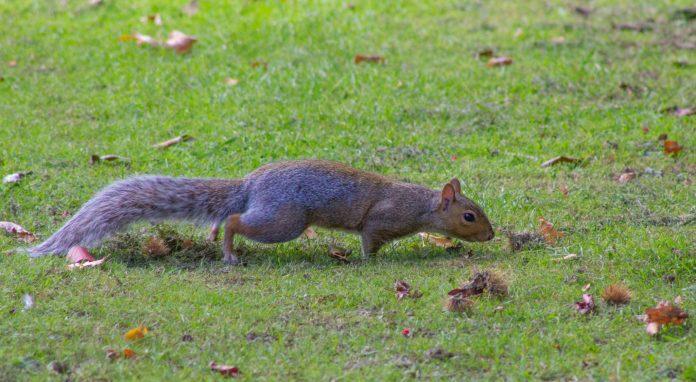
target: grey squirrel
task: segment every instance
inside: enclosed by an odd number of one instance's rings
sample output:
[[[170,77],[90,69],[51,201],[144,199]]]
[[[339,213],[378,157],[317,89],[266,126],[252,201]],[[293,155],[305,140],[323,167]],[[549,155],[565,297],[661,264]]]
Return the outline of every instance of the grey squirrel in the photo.
[[[224,262],[232,265],[240,263],[233,249],[233,238],[236,233],[261,243],[279,243],[296,239],[310,225],[356,232],[361,235],[363,256],[376,253],[382,245],[394,239],[422,231],[442,233],[468,241],[489,241],[495,236],[486,214],[478,205],[461,194],[460,182],[456,178],[445,184],[442,190],[434,190],[418,185],[394,180],[384,176],[356,169],[340,163],[321,160],[299,160],[273,163],[261,167],[241,179],[196,179],[155,176],[140,176],[113,183],[95,195],[59,230],[43,243],[28,250],[33,258],[48,254],[63,254],[76,245],[89,246],[137,221],[175,219],[214,223],[210,238],[214,240],[221,222],[225,223],[223,244]]]

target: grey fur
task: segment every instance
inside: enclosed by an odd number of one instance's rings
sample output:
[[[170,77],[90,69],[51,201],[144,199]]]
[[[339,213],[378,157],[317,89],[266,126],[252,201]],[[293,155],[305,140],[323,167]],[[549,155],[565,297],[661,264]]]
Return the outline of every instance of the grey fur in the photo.
[[[99,243],[101,239],[118,231],[137,221],[146,220],[154,222],[166,219],[177,219],[204,222],[219,222],[230,214],[243,211],[246,201],[241,182],[237,180],[199,179],[178,178],[155,176],[140,176],[113,183],[98,193],[90,200],[59,230],[43,243],[28,250],[31,256],[36,257],[49,254],[63,254],[73,246],[77,245],[90,246]]]

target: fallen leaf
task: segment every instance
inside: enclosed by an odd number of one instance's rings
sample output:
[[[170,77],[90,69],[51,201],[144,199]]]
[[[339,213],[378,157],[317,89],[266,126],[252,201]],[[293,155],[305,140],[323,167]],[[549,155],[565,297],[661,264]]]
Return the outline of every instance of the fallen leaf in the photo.
[[[690,107],[686,108],[682,108],[677,106],[673,106],[662,110],[662,112],[665,112],[673,115],[679,117],[684,117],[696,114],[696,108],[692,108]]]
[[[508,291],[508,286],[504,279],[496,273],[491,271],[485,271],[481,272],[475,272],[468,282],[455,289],[448,292],[449,297],[466,298],[480,294],[486,291],[491,294],[501,296],[507,295]]]
[[[450,358],[454,356],[454,354],[450,352],[444,350],[443,348],[438,347],[426,351],[425,354],[426,357],[433,360],[442,360]]]
[[[28,175],[32,174],[34,172],[30,171],[26,171],[24,172],[20,172],[7,175],[3,178],[3,183],[16,183]]]
[[[142,325],[139,325],[139,326],[128,331],[124,336],[125,339],[128,340],[132,341],[138,339],[144,338],[144,337],[148,332],[148,328]]]
[[[561,36],[558,36],[551,39],[551,43],[555,45],[560,45],[564,44],[566,40],[565,37]]]
[[[622,23],[616,24],[612,23],[613,29],[621,31],[628,31],[643,32],[650,31],[654,28],[650,25],[645,23]]]
[[[662,301],[654,308],[650,308],[646,309],[647,321],[649,323],[657,323],[663,325],[671,324],[676,325],[680,325],[688,318],[688,314],[676,305],[666,301]]]
[[[161,16],[158,12],[157,14],[153,14],[142,17],[141,20],[142,23],[152,23],[156,25],[161,26],[163,22]]]
[[[614,178],[618,183],[624,184],[627,183],[636,178],[637,174],[636,173],[633,169],[629,168],[626,168],[622,171],[623,172]]]
[[[198,0],[192,0],[182,8],[182,12],[189,16],[193,16],[194,15],[198,12],[199,8],[199,4]]]
[[[130,36],[135,40],[138,46],[143,45],[148,45],[156,47],[161,46],[161,42],[148,35],[144,35],[139,33],[134,33],[132,36],[131,35],[127,35],[121,36],[122,40],[123,41],[127,41],[127,36]]]
[[[585,292],[589,290],[591,286],[591,284],[590,283],[586,284],[584,287],[583,285],[582,291]]]
[[[511,65],[514,62],[511,58],[503,56],[499,57],[494,57],[490,59],[487,63],[487,67],[498,67]]]
[[[659,135],[657,139],[658,141],[659,142],[664,144],[664,140],[665,142],[668,138],[668,135],[665,133],[663,133]]]
[[[255,60],[250,63],[250,64],[252,68],[256,68],[261,67],[265,70],[269,69],[268,68],[268,64],[266,61],[260,60]]]
[[[574,12],[586,18],[592,13],[592,9],[582,6],[575,6],[574,8]]]
[[[404,328],[401,332],[401,334],[405,337],[410,337],[411,335],[411,330],[408,328]]]
[[[98,6],[103,4],[103,0],[89,0],[87,4],[93,7]]]
[[[562,184],[559,187],[559,191],[565,196],[567,197],[569,193],[569,190],[567,186],[568,185]]]
[[[514,38],[518,38],[522,36],[523,36],[524,32],[522,28],[517,28],[514,33],[513,36]]]
[[[493,56],[495,54],[494,53],[493,49],[489,48],[485,48],[477,52],[477,56],[479,59],[484,58],[489,58]]]
[[[26,311],[32,308],[33,308],[34,304],[35,304],[33,296],[29,294],[24,294],[23,296],[23,300],[24,306],[23,310]]]
[[[153,145],[154,148],[163,149],[165,149],[169,147],[180,143],[183,142],[189,141],[195,139],[193,137],[187,134],[182,135],[163,142]]]
[[[652,322],[646,325],[646,331],[649,335],[653,336],[657,334],[659,331],[661,327],[662,326],[658,323]]]
[[[468,298],[458,294],[456,295],[448,296],[445,303],[445,307],[448,311],[460,313],[465,311],[471,308],[475,304],[474,301]]]
[[[17,61],[15,60],[11,60],[7,63],[8,67],[16,67],[17,65]]]
[[[395,282],[396,296],[397,300],[401,300],[406,297],[415,298],[413,299],[422,297],[422,293],[416,290],[412,290],[410,284],[404,281],[399,280]]]
[[[420,232],[418,235],[424,240],[429,242],[435,245],[446,249],[458,247],[451,238],[424,232]]]
[[[169,48],[174,49],[177,53],[182,54],[188,53],[191,49],[193,45],[198,40],[193,36],[187,35],[179,31],[175,30],[170,32],[169,36],[164,45]]]
[[[25,229],[21,226],[15,223],[11,222],[4,221],[0,221],[0,229],[4,229],[8,234],[15,236],[19,240],[26,243],[30,243],[35,241],[36,239],[35,235]]]
[[[678,154],[683,148],[677,141],[669,140],[665,140],[663,144],[664,145],[663,149],[664,153],[669,155],[672,154]]]
[[[679,295],[674,298],[674,304],[677,305],[682,304],[683,302],[683,298]]]
[[[238,368],[236,366],[222,365],[218,365],[213,361],[211,361],[209,365],[212,371],[215,371],[219,373],[224,376],[231,377],[237,377],[240,373]]]
[[[308,227],[303,233],[304,237],[311,240],[319,238],[318,237],[318,235],[314,229],[310,227]]]
[[[592,295],[588,294],[583,294],[582,299],[582,301],[577,302],[576,301],[575,306],[577,310],[580,314],[588,314],[594,311],[595,307],[594,299],[593,299]]]
[[[133,358],[136,354],[135,351],[129,348],[125,348],[127,349],[124,349],[123,354],[124,358],[129,359]]]
[[[225,82],[226,85],[230,86],[234,86],[238,84],[239,82],[239,80],[235,78],[227,77],[224,82]]]
[[[121,162],[126,163],[130,162],[130,158],[123,157],[116,155],[111,154],[100,156],[95,154],[90,156],[90,161],[88,162],[92,165],[96,164],[103,161],[106,162]]]
[[[354,58],[354,62],[355,64],[359,64],[364,62],[371,63],[377,63],[382,64],[385,62],[385,58],[381,56],[377,55],[369,55],[357,54]]]
[[[193,336],[187,333],[187,334],[182,335],[181,340],[183,342],[192,342],[193,340]]]
[[[558,231],[554,229],[553,224],[548,221],[542,217],[539,218],[540,225],[539,232],[543,236],[547,243],[552,245],[556,243],[559,238],[563,237],[563,233]]]
[[[119,352],[113,349],[107,349],[106,352],[106,358],[113,361],[114,360],[120,357],[120,356]]]
[[[605,288],[601,296],[604,301],[610,304],[619,305],[626,304],[630,301],[631,295],[630,290],[622,284],[613,284]]]
[[[85,262],[91,262],[96,260],[93,257],[85,247],[79,246],[74,246],[70,248],[66,257],[69,263],[71,264]]]
[[[349,263],[349,261],[348,257],[351,253],[353,251],[337,247],[339,246],[330,245],[329,248],[329,256],[341,262],[345,263]]]
[[[558,258],[554,259],[554,261],[571,260],[575,259],[579,256],[576,254],[568,254],[562,257],[563,258]]]
[[[92,261],[86,261],[79,263],[70,264],[66,267],[71,270],[76,269],[81,269],[85,268],[96,267],[104,263],[107,258],[105,257],[103,258],[98,260]]]
[[[580,159],[564,156],[557,156],[542,163],[541,166],[542,168],[549,167],[556,164],[561,163],[579,163]]]

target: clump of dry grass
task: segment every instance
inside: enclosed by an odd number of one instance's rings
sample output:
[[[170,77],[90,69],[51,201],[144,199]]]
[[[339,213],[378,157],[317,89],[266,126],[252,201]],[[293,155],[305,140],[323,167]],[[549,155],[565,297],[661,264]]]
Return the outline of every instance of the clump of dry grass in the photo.
[[[143,254],[147,257],[162,257],[166,256],[170,254],[171,250],[167,245],[163,239],[157,236],[152,236],[147,238],[143,244],[142,249]]]

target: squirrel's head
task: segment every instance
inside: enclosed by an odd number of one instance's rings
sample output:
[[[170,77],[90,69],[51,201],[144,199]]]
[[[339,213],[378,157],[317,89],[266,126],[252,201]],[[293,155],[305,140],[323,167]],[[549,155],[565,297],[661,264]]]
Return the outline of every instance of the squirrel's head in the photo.
[[[444,227],[444,231],[448,234],[463,240],[470,241],[477,241],[481,242],[491,240],[494,236],[494,231],[486,215],[480,207],[461,193],[461,186],[459,180],[454,178],[443,187],[437,213]]]

